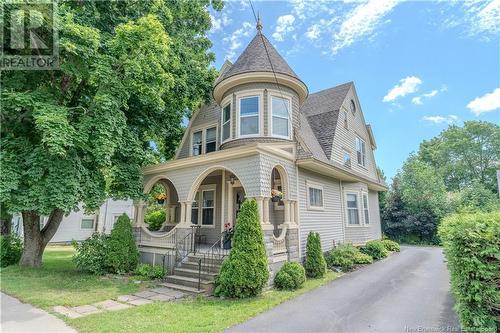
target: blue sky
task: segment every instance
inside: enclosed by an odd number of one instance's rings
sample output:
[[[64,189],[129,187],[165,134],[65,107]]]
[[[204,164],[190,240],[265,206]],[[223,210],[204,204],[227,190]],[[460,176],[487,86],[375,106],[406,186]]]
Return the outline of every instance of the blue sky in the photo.
[[[402,1],[393,0],[370,1],[253,1],[254,9],[260,13],[264,33],[306,84],[314,92],[354,80],[366,121],[372,124],[378,148],[375,152],[377,162],[390,179],[411,152],[417,150],[420,142],[437,135],[451,123],[459,124],[474,119],[500,123],[500,0],[486,1]],[[212,29],[209,34],[216,57],[215,67],[219,68],[226,58],[234,62],[255,34],[255,22],[248,0],[228,1],[223,11],[212,13]]]

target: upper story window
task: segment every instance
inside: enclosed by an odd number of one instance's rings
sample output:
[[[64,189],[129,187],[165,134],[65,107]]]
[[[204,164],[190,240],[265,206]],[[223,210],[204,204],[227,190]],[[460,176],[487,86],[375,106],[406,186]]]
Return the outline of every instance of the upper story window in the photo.
[[[359,219],[358,202],[358,198],[357,194],[353,193],[348,193],[346,196],[347,206],[348,225],[359,225],[360,223]]]
[[[366,165],[366,144],[364,140],[358,137],[356,137],[356,145],[357,159],[357,163],[362,166],[365,167]]]
[[[222,113],[222,142],[223,142],[230,138],[231,134],[231,104],[228,104],[223,108]]]
[[[252,96],[240,98],[240,105],[239,114],[240,118],[239,122],[239,131],[240,136],[250,136],[259,134],[259,96]]]
[[[192,146],[191,155],[195,156],[216,151],[217,149],[217,126],[213,126],[207,128],[193,131],[191,140]]]
[[[193,133],[192,140],[192,155],[195,156],[202,154],[202,132],[201,130]]]
[[[343,160],[344,166],[349,167],[351,167],[351,157],[350,152],[349,152],[345,150],[343,150]]]
[[[208,128],[205,133],[205,153],[216,151],[216,131],[217,133],[216,127],[211,127],[213,128]]]
[[[355,114],[356,110],[356,105],[354,101],[354,100],[351,99],[350,104],[350,109],[353,114]]]
[[[289,130],[290,124],[290,101],[284,98],[273,96],[271,96],[272,123],[272,135],[275,136],[286,137],[287,139],[290,135]]]

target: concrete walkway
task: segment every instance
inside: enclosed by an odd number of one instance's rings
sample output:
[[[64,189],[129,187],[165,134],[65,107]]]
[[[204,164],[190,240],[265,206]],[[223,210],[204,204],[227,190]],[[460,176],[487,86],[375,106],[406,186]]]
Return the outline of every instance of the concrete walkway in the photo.
[[[0,292],[1,302],[1,324],[0,331],[3,333],[32,333],[53,333],[57,332],[66,333],[76,333],[76,331],[68,326],[60,319],[44,311],[27,304],[22,303],[17,299]]]
[[[226,330],[231,333],[238,332],[333,332],[337,333],[378,332],[390,333],[395,332],[455,332],[459,325],[456,315],[452,309],[453,301],[449,288],[449,277],[441,247],[403,247],[401,252],[383,260],[346,275],[328,284],[274,308],[242,324]]]

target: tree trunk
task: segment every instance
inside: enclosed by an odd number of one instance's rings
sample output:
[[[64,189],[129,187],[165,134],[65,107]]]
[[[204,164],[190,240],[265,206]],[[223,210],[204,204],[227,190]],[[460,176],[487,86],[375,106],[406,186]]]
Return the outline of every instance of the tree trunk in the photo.
[[[28,267],[40,267],[41,265],[43,252],[47,244],[54,235],[58,228],[62,220],[64,213],[61,209],[54,209],[51,213],[46,224],[43,229],[40,229],[40,215],[33,211],[26,211],[22,212],[23,219],[24,245],[23,252],[20,261],[20,265]]]

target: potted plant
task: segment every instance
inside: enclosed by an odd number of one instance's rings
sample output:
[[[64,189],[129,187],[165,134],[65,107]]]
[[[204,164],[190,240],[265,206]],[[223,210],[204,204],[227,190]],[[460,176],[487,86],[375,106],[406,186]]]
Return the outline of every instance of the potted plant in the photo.
[[[234,234],[234,229],[231,225],[230,223],[226,223],[225,225],[224,223],[224,229],[222,241],[223,243],[223,249],[231,249],[231,241]]]
[[[272,202],[279,202],[283,197],[283,193],[281,191],[274,189],[272,189],[271,192],[271,198]]]
[[[163,205],[167,197],[165,193],[160,193],[156,195],[155,198],[156,199],[158,204]]]

